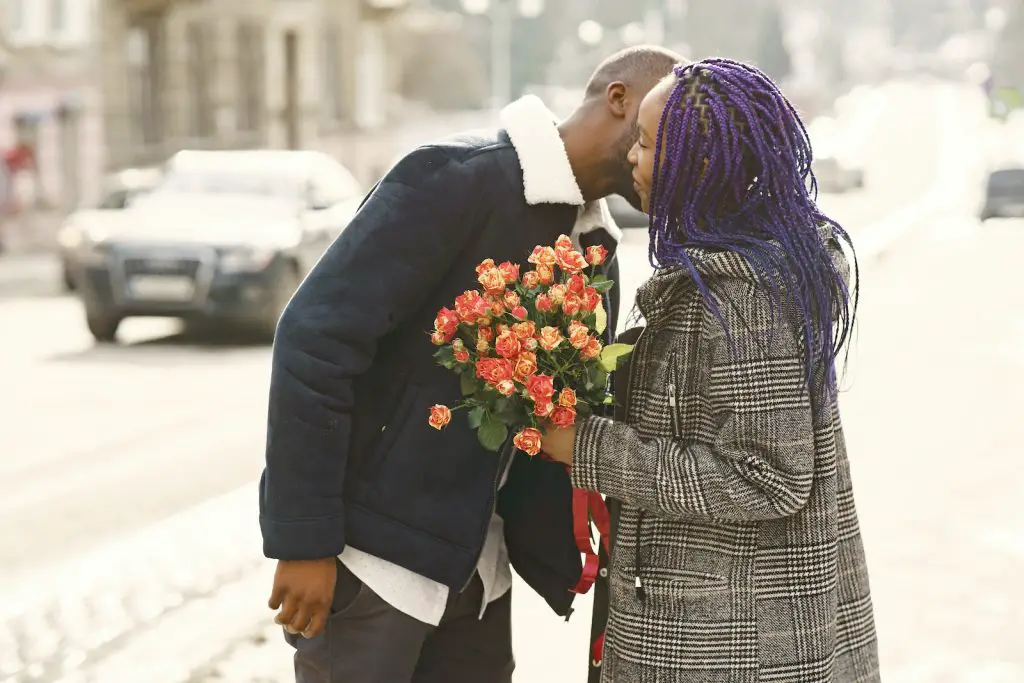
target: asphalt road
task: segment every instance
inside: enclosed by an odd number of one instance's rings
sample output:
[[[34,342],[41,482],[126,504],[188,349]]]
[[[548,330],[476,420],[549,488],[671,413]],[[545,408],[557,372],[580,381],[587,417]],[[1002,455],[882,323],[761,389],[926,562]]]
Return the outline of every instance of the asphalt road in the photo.
[[[0,461],[0,681],[137,681],[144,666],[146,682],[195,680],[280,681],[289,664],[283,646],[258,647],[268,568],[260,553],[253,483],[261,470],[268,350],[236,340],[185,340],[165,321],[127,321],[120,346],[93,346],[74,300],[66,298],[14,298],[0,301],[0,374],[4,386],[3,455]],[[890,681],[1024,681],[1024,660],[1011,648],[1022,641],[1022,593],[1011,579],[1024,567],[1024,536],[1010,456],[1021,430],[1012,412],[1024,384],[1024,303],[1011,259],[1024,243],[1023,225],[978,225],[972,219],[980,162],[969,145],[981,111],[934,87],[892,85],[859,117],[868,186],[863,193],[823,198],[822,204],[857,236],[881,245],[880,232],[908,231],[887,250],[873,247],[865,271],[861,329],[850,374],[855,381],[844,406]],[[565,626],[518,587],[515,596],[519,681],[576,681],[585,659],[586,609]],[[632,232],[623,248],[626,291],[644,278],[644,234]],[[968,678],[958,672],[1005,666],[1016,678]],[[955,131],[968,132],[958,150],[942,142]]]

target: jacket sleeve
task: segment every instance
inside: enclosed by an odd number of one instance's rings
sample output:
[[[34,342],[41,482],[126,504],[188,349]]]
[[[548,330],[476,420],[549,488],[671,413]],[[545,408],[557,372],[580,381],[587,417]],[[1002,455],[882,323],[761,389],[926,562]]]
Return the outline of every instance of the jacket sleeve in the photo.
[[[575,486],[595,490],[666,518],[686,519],[694,516],[717,520],[752,521],[786,517],[799,512],[808,500],[813,483],[815,454],[812,411],[801,348],[792,329],[782,324],[769,336],[757,322],[771,320],[767,298],[746,290],[723,306],[730,335],[727,339],[720,322],[705,309],[702,368],[690,369],[701,377],[697,409],[709,416],[714,435],[681,432],[671,439],[642,436],[634,426],[600,417],[591,417],[579,424],[572,473]],[[671,419],[684,430],[694,422],[692,414],[688,421],[673,400],[676,389],[669,386]],[[664,396],[665,386],[648,388],[656,397]],[[676,376],[685,376],[685,368],[676,368]]]
[[[343,491],[353,405],[353,379],[370,369],[379,341],[417,310],[446,273],[475,225],[470,215],[477,198],[471,189],[472,175],[442,149],[427,147],[411,153],[381,181],[334,244],[329,248],[300,286],[280,317],[273,345],[265,465],[260,487],[260,520],[265,556],[277,559],[316,559],[338,555],[345,546]]]

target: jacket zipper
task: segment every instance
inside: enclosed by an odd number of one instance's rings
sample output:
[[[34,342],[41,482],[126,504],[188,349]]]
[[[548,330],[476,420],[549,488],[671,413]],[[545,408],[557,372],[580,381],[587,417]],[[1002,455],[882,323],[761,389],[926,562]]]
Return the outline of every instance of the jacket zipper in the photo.
[[[488,512],[482,525],[477,551],[471,566],[471,570],[467,579],[461,588],[460,593],[465,591],[470,585],[477,570],[477,565],[482,554],[490,524],[495,512],[500,480],[508,463],[508,457],[510,453],[514,454],[514,449],[509,447],[511,442],[507,442],[502,450],[492,485],[491,495],[488,502]]]
[[[644,514],[643,510],[639,509],[635,533],[634,578],[634,589],[637,599],[642,602],[646,600],[646,592],[643,585],[640,574],[641,559],[640,532]],[[634,372],[637,362],[636,352],[642,339],[648,330],[647,320],[645,325],[633,346],[634,351],[630,359],[629,371],[627,377],[627,391],[624,409],[626,418],[629,419],[633,393],[632,389]]]

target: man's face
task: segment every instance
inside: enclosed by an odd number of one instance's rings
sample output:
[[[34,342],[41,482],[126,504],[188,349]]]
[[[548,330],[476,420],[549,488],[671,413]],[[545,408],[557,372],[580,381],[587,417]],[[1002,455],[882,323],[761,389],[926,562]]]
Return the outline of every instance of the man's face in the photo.
[[[636,119],[635,114],[629,124],[620,128],[618,137],[610,148],[607,163],[609,176],[613,179],[614,193],[620,195],[625,199],[635,208],[641,209],[641,199],[635,190],[632,175],[632,166],[628,159],[629,152],[635,143],[637,136]]]

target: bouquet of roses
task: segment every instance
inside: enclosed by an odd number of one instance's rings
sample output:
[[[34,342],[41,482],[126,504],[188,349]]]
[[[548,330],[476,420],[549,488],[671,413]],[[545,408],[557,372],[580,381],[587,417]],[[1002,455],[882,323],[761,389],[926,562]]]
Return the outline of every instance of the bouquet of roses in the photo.
[[[440,430],[450,422],[453,409],[467,409],[469,423],[486,449],[498,451],[505,442],[511,428],[517,430],[513,445],[532,456],[542,451],[540,426],[567,427],[602,404],[612,402],[607,390],[609,372],[614,370],[618,358],[632,350],[629,345],[615,344],[604,347],[599,339],[607,323],[602,297],[615,283],[594,271],[607,259],[607,250],[601,246],[588,247],[585,255],[576,249],[568,236],[561,235],[553,246],[537,246],[527,260],[534,268],[521,274],[519,264],[484,260],[476,270],[481,289],[468,291],[457,297],[452,308],[442,308],[437,314],[431,340],[440,347],[434,355],[438,362],[459,375],[464,400],[456,406],[433,405],[428,423]]]

